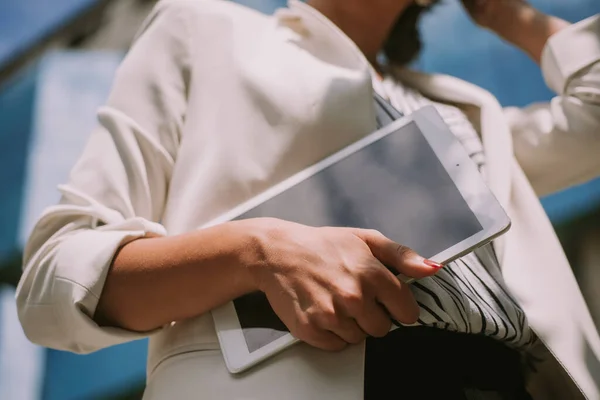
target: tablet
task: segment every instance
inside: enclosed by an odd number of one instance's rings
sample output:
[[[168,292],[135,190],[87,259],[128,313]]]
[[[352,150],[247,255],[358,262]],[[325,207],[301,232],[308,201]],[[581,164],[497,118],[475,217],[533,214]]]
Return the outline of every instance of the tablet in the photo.
[[[273,217],[313,226],[346,226],[378,230],[391,239],[413,249],[421,255],[440,263],[446,264],[488,242],[508,230],[510,221],[504,210],[486,185],[476,166],[433,106],[428,106],[397,120],[286,180],[213,221],[208,226],[232,220],[262,217]],[[215,326],[227,367],[231,373],[238,373],[293,344],[296,340],[272,310],[264,294],[256,293],[238,299],[212,311]]]

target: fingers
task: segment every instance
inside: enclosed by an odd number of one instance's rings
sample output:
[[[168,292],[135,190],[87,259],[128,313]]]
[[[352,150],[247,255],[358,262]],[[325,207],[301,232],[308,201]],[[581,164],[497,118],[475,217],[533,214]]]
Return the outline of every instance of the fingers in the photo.
[[[356,320],[357,323],[364,332],[373,337],[384,337],[391,330],[391,322],[390,317],[381,305],[374,301],[369,301],[365,306],[362,312],[357,315]]]
[[[396,277],[375,258],[370,258],[369,265],[363,271],[360,288],[349,285],[342,281],[338,283],[339,287],[335,297],[337,299],[335,309],[343,310],[343,314],[352,317],[363,332],[374,337],[383,337],[388,333],[391,327],[391,318],[406,324],[411,324],[417,321],[420,311],[418,306],[408,285],[403,283]],[[336,328],[331,330],[337,333]]]
[[[296,320],[292,334],[299,339],[317,348],[328,351],[338,351],[343,349],[349,344],[357,344],[362,342],[366,338],[366,334],[358,325],[355,320],[340,310],[328,301],[321,302],[315,299],[313,306],[301,313]]]
[[[381,265],[378,276],[373,281],[374,289],[378,300],[381,304],[388,311],[392,318],[404,324],[412,324],[418,321],[420,311],[419,307],[412,293],[408,284],[402,283],[388,270]]]
[[[357,344],[361,342],[366,338],[366,334],[359,326],[355,320],[346,313],[340,312],[338,307],[332,306],[330,307],[321,305],[307,312],[309,320],[313,326],[332,333],[336,335],[348,344]]]
[[[392,268],[399,273],[417,279],[433,275],[438,272],[442,265],[426,259],[419,255],[411,249],[394,242],[379,232],[374,230],[354,229],[353,233],[364,241],[370,249],[373,255],[383,264]]]
[[[337,335],[344,341],[349,344],[356,344],[360,343],[366,339],[366,334],[357,323],[354,319],[348,318],[341,318],[333,328],[332,326],[331,332]]]
[[[322,350],[335,352],[345,349],[348,345],[348,343],[334,333],[324,330],[320,330],[315,328],[311,328],[306,330],[297,336],[296,337],[306,343]]]
[[[474,6],[475,0],[462,0],[462,2],[465,8],[470,12],[472,12],[475,8],[475,4]]]

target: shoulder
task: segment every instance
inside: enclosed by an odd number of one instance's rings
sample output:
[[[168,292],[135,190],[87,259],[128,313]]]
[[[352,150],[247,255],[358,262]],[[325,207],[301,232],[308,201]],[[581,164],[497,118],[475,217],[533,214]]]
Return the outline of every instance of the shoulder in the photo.
[[[218,0],[161,0],[157,4],[154,10],[153,14],[158,15],[166,15],[182,17],[186,18],[195,22],[206,21],[209,19],[220,21],[230,21],[252,23],[263,23],[273,17],[261,13],[253,9],[236,3],[232,1]]]
[[[196,53],[199,48],[215,51],[227,51],[233,41],[238,41],[240,37],[251,37],[256,33],[268,26],[273,17],[230,1],[220,0],[161,0],[155,6],[138,31],[135,42],[139,41],[142,36],[152,36],[152,42],[164,41],[168,43],[169,53],[184,53],[189,54]]]
[[[195,48],[194,53],[201,49],[223,51],[230,47],[232,42],[255,36],[259,32],[269,26],[273,16],[263,14],[253,9],[237,4],[232,1],[218,0],[160,0],[142,26],[138,36],[143,33],[152,26],[162,30],[164,36],[170,37],[170,40],[190,48]],[[205,52],[204,56],[211,56]]]

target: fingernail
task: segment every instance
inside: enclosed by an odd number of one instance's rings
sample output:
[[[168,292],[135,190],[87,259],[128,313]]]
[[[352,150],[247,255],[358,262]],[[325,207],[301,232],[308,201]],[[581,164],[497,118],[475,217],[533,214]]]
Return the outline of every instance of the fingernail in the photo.
[[[426,259],[422,262],[425,264],[429,266],[434,268],[439,269],[443,268],[443,265],[440,264],[431,260]]]

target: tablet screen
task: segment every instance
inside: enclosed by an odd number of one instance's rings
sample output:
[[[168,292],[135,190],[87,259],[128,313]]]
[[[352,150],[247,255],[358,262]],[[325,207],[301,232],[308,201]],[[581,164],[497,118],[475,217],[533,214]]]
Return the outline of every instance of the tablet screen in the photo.
[[[432,257],[482,230],[481,225],[416,124],[412,122],[328,167],[280,194],[268,200],[237,218],[274,217],[313,226],[346,226],[375,229],[397,242],[412,248],[424,257]],[[286,328],[271,309],[264,295],[255,294],[236,299],[234,303],[249,351],[253,352],[287,333]]]

